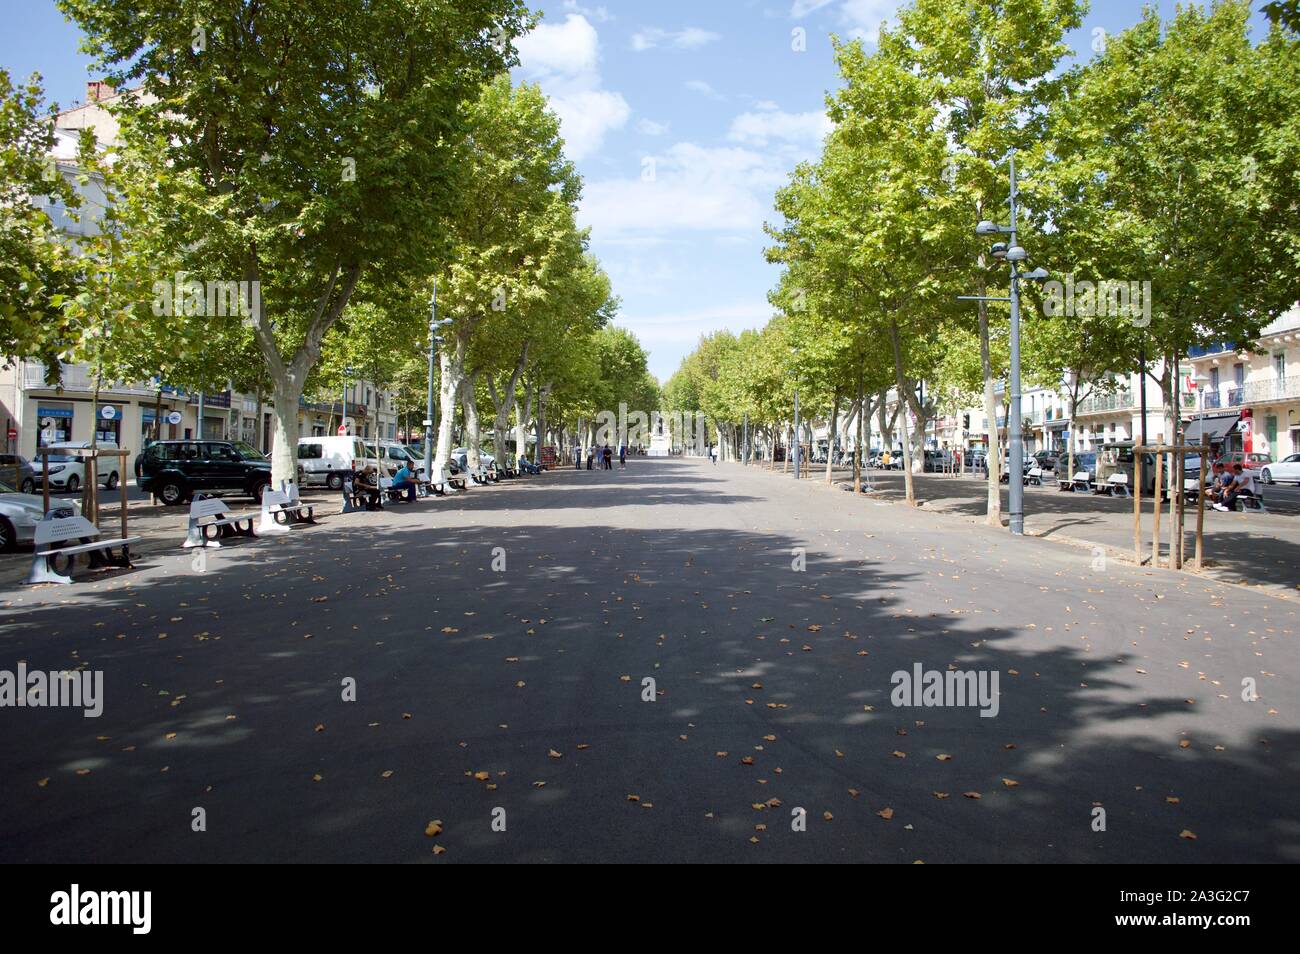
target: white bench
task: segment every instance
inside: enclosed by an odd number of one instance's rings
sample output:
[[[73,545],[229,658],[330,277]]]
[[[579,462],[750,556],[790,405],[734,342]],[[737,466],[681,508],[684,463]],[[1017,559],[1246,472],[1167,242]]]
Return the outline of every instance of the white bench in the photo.
[[[254,536],[254,520],[257,516],[253,513],[233,514],[220,497],[197,495],[191,505],[186,538],[183,548],[206,547],[220,548],[221,544],[212,533],[223,537],[234,536]]]
[[[1090,471],[1085,470],[1075,472],[1071,479],[1071,489],[1076,492],[1088,492],[1092,491],[1093,487]]]
[[[1103,494],[1121,497],[1131,497],[1128,484],[1128,477],[1126,473],[1114,473],[1109,476],[1104,483],[1094,488],[1094,494]]]
[[[450,475],[446,468],[442,467],[437,469],[429,483],[430,490],[437,496],[445,496],[448,489],[453,489],[463,491],[467,489],[466,480],[464,474]]]
[[[87,553],[91,569],[112,566],[130,569],[129,545],[143,539],[139,536],[102,540],[100,530],[87,519],[68,508],[48,511],[35,527],[35,554],[31,572],[26,582],[30,584],[55,583],[68,584],[72,582],[69,576],[77,554]],[[65,572],[60,574],[58,565],[61,560],[66,560]],[[121,547],[121,555],[113,554],[114,547]],[[87,541],[64,546],[58,545],[83,540]]]
[[[268,488],[263,492],[261,516],[257,529],[257,535],[277,535],[290,532],[289,522],[315,524],[314,508],[301,503],[296,483],[291,481],[282,482],[282,490],[278,491]]]
[[[1041,486],[1043,472],[1040,466],[1035,465],[1023,474],[1023,481],[1025,485],[1030,485]]]

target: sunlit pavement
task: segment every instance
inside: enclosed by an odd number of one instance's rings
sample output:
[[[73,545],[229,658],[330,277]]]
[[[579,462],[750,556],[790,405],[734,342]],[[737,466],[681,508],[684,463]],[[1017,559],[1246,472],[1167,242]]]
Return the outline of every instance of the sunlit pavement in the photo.
[[[1300,853],[1297,603],[1192,576],[1097,560],[1081,550],[730,465],[639,458],[624,471],[560,471],[443,500],[327,519],[319,526],[204,553],[151,553],[136,571],[67,587],[0,589],[0,670],[103,670],[105,706],[99,719],[71,709],[0,708],[0,858],[6,861],[926,861],[1296,861]],[[907,708],[891,705],[891,674],[914,668],[998,673],[1000,692],[991,718],[975,706]],[[1260,698],[1243,702],[1243,680],[1254,680]],[[191,830],[199,808],[207,830]]]

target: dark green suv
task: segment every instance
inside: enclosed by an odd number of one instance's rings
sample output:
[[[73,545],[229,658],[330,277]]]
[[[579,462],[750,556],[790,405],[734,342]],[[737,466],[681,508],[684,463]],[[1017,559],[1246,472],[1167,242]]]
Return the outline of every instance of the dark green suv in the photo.
[[[164,504],[173,506],[187,503],[195,491],[235,491],[251,497],[258,503],[271,481],[271,462],[251,445],[241,441],[178,440],[154,442],[141,454],[137,470],[139,487],[161,500]]]

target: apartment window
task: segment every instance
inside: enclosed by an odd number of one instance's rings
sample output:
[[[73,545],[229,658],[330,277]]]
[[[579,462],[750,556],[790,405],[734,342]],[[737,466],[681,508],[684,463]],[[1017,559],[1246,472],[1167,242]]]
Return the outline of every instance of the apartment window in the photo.
[[[1273,364],[1275,373],[1275,377],[1278,383],[1283,383],[1286,377],[1285,364],[1285,355],[1281,352],[1273,353]]]
[[[1240,363],[1235,363],[1233,369],[1235,386],[1240,387],[1244,385],[1244,364]]]
[[[1210,386],[1216,393],[1220,386],[1220,370],[1217,366],[1210,369]]]

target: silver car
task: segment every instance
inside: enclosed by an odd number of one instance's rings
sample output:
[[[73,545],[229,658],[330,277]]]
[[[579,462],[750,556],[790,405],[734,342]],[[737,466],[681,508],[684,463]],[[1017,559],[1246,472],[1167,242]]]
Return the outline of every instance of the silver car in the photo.
[[[12,550],[16,545],[33,543],[36,524],[45,516],[43,496],[16,492],[12,486],[4,481],[0,481],[0,551]],[[79,512],[79,505],[75,502],[63,500],[52,506],[54,510]]]

